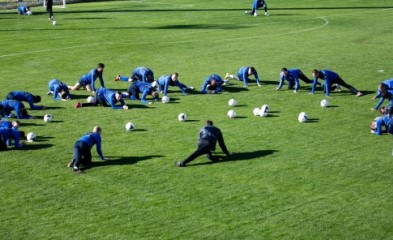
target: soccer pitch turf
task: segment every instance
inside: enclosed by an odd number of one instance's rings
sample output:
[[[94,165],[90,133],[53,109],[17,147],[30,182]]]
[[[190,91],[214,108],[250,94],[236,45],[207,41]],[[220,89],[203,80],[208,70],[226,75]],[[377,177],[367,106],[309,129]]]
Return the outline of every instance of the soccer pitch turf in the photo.
[[[250,9],[252,1],[187,0],[113,1],[67,5],[66,9],[54,8],[57,25],[53,27],[42,7],[32,8],[33,16],[18,16],[14,10],[0,11],[0,99],[12,90],[25,90],[42,96],[46,110],[28,111],[37,117],[49,113],[55,118],[48,124],[41,119],[22,120],[21,130],[38,134],[38,141],[27,144],[24,149],[0,152],[0,214],[0,239],[388,239],[393,237],[392,183],[393,179],[392,137],[370,135],[369,124],[379,113],[370,110],[376,103],[372,98],[379,82],[392,77],[393,5],[391,1],[331,0],[267,1],[270,15],[246,16],[243,11]],[[181,82],[197,89],[186,97],[175,87],[170,88],[171,103],[146,105],[128,100],[129,111],[97,107],[74,109],[76,101],[84,101],[89,94],[85,91],[72,92],[74,100],[66,102],[56,102],[46,94],[48,81],[55,77],[70,85],[75,84],[81,75],[95,67],[98,62],[105,63],[104,79],[107,88],[125,90],[129,85],[124,82],[114,82],[113,77],[119,73],[129,75],[136,66],[147,66],[153,70],[156,78],[177,71]],[[319,88],[315,95],[309,95],[311,85],[302,83],[298,94],[290,90],[272,91],[277,86],[281,67],[300,68],[310,78],[312,69],[330,69],[339,73],[342,78],[366,94],[358,98],[346,91],[333,92],[329,98],[330,108],[321,108],[319,104],[325,97]],[[176,168],[173,162],[183,160],[195,149],[199,130],[209,118],[222,130],[228,149],[236,154],[214,165],[202,156],[183,168]],[[103,153],[112,159],[101,163],[93,147],[93,166],[80,176],[75,174],[65,165],[71,159],[73,143],[97,124],[103,127]],[[226,72],[235,73],[244,65],[254,65],[264,86],[258,88],[253,81],[246,90],[241,83],[232,81],[222,94],[202,95],[197,93],[204,79],[213,72],[223,76]],[[271,113],[267,118],[253,117],[252,110],[264,104],[270,105]],[[296,119],[301,111],[307,112],[311,121],[301,124]],[[136,125],[135,131],[126,132],[124,126],[130,120]],[[179,122],[176,116],[182,112],[188,114],[188,122]],[[236,110],[238,117],[230,120],[225,114],[231,109]],[[233,97],[239,105],[231,108],[227,102]]]

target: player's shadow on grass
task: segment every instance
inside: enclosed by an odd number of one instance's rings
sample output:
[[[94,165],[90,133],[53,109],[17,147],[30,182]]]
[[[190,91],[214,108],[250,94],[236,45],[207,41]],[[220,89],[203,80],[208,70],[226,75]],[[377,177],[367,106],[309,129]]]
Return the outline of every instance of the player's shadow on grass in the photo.
[[[232,155],[228,157],[220,155],[213,155],[213,160],[215,161],[207,161],[207,162],[192,164],[186,166],[191,166],[206,165],[213,164],[229,162],[236,161],[251,160],[264,157],[273,154],[279,150],[256,150],[258,151],[247,152],[243,152],[235,153]]]
[[[307,119],[308,120],[304,123],[315,123],[319,122],[319,118],[311,118]]]
[[[37,136],[35,142],[42,142],[51,141],[49,140],[55,138],[53,137],[47,137],[41,136]]]
[[[235,93],[241,92],[248,91],[248,88],[241,87],[237,87],[232,85],[233,86],[227,86],[229,85],[225,86],[224,85],[223,90],[224,92]]]
[[[216,29],[223,30],[240,29],[244,29],[249,27],[244,25],[224,24],[175,24],[173,25],[168,25],[152,27],[149,29],[162,30],[177,30],[196,29]]]
[[[262,80],[260,81],[262,85],[277,85],[280,83],[278,81],[266,80]]]
[[[134,156],[122,157],[111,157],[111,160],[103,161],[98,161],[100,162],[95,161],[90,164],[91,165],[85,166],[84,170],[85,169],[88,169],[98,167],[111,166],[115,166],[115,165],[119,166],[124,165],[131,165],[141,161],[148,160],[156,158],[160,158],[164,156],[162,155],[149,155],[145,156],[138,156],[132,157]]]
[[[76,100],[82,99],[86,99],[90,96],[92,95],[77,95],[73,94],[72,96],[71,94],[71,99]]]
[[[53,145],[54,144],[50,144],[44,143],[46,144],[28,144],[23,146],[22,149],[23,150],[38,150],[52,147]]]
[[[21,121],[21,125],[22,127],[27,126],[38,126],[36,125],[40,126],[44,124],[40,124],[28,122],[23,121],[22,123]]]
[[[49,110],[58,109],[62,109],[65,107],[54,106],[50,106],[48,107],[44,107],[46,108],[41,110]]]

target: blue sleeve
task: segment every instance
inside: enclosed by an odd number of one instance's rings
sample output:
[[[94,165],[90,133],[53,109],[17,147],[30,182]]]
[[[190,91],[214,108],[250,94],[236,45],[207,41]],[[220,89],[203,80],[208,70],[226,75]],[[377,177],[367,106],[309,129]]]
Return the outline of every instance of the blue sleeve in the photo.
[[[177,82],[175,83],[179,88],[183,94],[187,94],[186,93],[183,87],[183,83],[182,85],[179,81],[175,81]]]
[[[207,78],[204,83],[201,89],[201,93],[207,93],[207,88],[206,90],[208,83],[211,81],[209,80],[211,79]]]
[[[376,98],[380,98],[382,96],[382,92],[378,89],[377,94],[375,97]]]
[[[249,85],[248,84],[248,80],[247,71],[242,70],[244,71],[242,73],[242,78],[245,86]]]
[[[21,119],[20,113],[21,109],[19,107],[21,106],[18,104],[17,103],[15,107],[14,105],[15,114],[17,118],[17,119]]]
[[[330,94],[330,83],[328,82],[330,82],[327,77],[326,75],[325,77],[325,88],[326,96],[329,96]]]
[[[43,106],[38,106],[34,105],[33,101],[33,97],[31,96],[27,99],[28,101],[26,102],[28,102],[31,109],[34,110],[39,110],[43,109]]]
[[[102,74],[100,75],[99,76],[101,86],[105,88],[104,82]]]
[[[254,76],[257,83],[257,84],[261,84],[259,82],[259,79],[258,74],[256,70],[254,70]]]
[[[280,80],[279,84],[277,88],[280,89],[282,88],[285,78],[284,75],[280,74]]]
[[[141,99],[142,102],[146,101],[146,97],[149,91],[148,87],[147,89],[146,87],[143,91],[143,93]]]
[[[54,87],[53,92],[53,98],[54,100],[58,100],[59,99],[59,95],[58,93],[60,86],[58,84]]]
[[[314,94],[315,88],[318,82],[318,78],[316,76],[313,81],[311,93]]]
[[[104,158],[102,153],[101,144],[101,139],[98,135],[98,137],[96,137],[96,150],[102,161]]]
[[[385,99],[386,98],[381,97],[377,104],[374,108],[376,110],[378,110],[380,106],[381,106]]]
[[[217,90],[216,88],[215,93],[219,93],[222,92],[222,83],[221,83],[217,86]]]
[[[144,83],[148,82],[146,81],[146,77],[147,73],[145,72],[144,71],[142,75],[141,73],[142,78],[142,82],[146,82]]]
[[[383,134],[382,133],[382,125],[383,121],[382,117],[379,117],[376,121],[376,130],[374,134],[379,135]]]
[[[13,128],[12,133],[14,139],[14,143],[15,147],[19,149],[20,148],[23,146],[20,144],[20,136],[18,130],[14,129]]]
[[[90,82],[92,91],[96,91],[95,86],[95,76],[94,75],[96,74],[90,74]]]
[[[123,81],[128,82],[129,78],[129,77],[124,76],[120,76],[120,80]]]
[[[300,86],[299,83],[299,81],[298,76],[294,76],[293,79],[294,79],[295,87],[295,91],[298,91]]]
[[[168,95],[167,94],[168,89],[169,85],[170,77],[166,77],[164,80],[164,96]]]

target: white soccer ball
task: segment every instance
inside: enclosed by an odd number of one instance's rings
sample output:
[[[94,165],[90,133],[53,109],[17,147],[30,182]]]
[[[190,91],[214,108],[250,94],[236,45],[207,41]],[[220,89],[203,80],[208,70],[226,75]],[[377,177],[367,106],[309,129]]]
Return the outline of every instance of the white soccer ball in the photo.
[[[165,104],[169,102],[170,100],[171,99],[167,96],[163,96],[161,100],[163,104],[164,103]]]
[[[57,25],[57,21],[54,21],[52,22],[53,26]]]
[[[266,105],[264,105],[261,107],[259,115],[262,117],[266,117],[268,114],[270,109],[268,105],[264,104]]]
[[[125,126],[126,130],[129,131],[133,131],[135,129],[135,125],[131,122],[128,122]]]
[[[32,11],[27,11],[26,14],[28,15],[32,15]]]
[[[86,99],[87,103],[95,104],[97,100],[96,99],[94,96],[91,96],[87,97],[87,101]]]
[[[253,112],[254,116],[259,116],[260,114],[260,110],[262,109],[258,108],[254,108]]]
[[[180,113],[178,116],[178,120],[182,122],[186,121],[187,119],[187,115],[184,113]]]
[[[227,114],[229,118],[235,118],[236,116],[236,112],[233,110],[229,110]]]
[[[51,122],[53,118],[54,117],[50,114],[45,114],[43,120],[46,122]]]
[[[234,106],[238,105],[237,104],[237,101],[235,99],[231,99],[228,101],[228,105],[233,107]]]
[[[28,142],[34,142],[36,139],[36,134],[33,132],[31,132],[27,134],[26,137]]]
[[[303,123],[307,121],[308,119],[308,117],[306,113],[305,112],[301,112],[298,117],[298,121],[301,123]]]
[[[329,104],[328,100],[324,99],[320,102],[321,107],[325,108],[329,106]]]

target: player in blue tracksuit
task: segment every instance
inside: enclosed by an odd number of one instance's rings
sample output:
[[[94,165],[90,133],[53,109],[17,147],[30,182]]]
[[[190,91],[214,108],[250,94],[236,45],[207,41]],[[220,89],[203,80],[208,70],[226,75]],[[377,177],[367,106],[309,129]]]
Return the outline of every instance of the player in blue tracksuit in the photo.
[[[90,164],[92,159],[91,154],[91,150],[94,145],[96,145],[96,150],[101,160],[108,160],[108,158],[104,158],[101,148],[101,134],[102,130],[101,127],[97,126],[93,128],[93,132],[89,133],[86,134],[82,137],[76,142],[75,143],[73,147],[73,158],[72,160],[67,166],[72,168],[75,173],[82,173],[82,170],[80,170],[80,164],[82,164],[86,165]]]
[[[13,91],[9,93],[8,93],[6,97],[6,100],[16,100],[21,102],[24,101],[29,103],[30,109],[35,110],[40,110],[46,108],[43,106],[38,106],[34,105],[34,103],[38,103],[41,101],[41,97],[37,95],[34,95],[28,92],[24,91]]]
[[[123,96],[120,91],[113,91],[102,87],[98,89],[96,93],[97,105],[100,104],[103,106],[108,106],[108,103],[112,108],[113,109],[128,109],[128,106],[126,105],[125,104]],[[120,103],[120,106],[116,106],[117,103]]]
[[[254,0],[252,6],[252,11],[250,12],[247,11],[244,13],[257,16],[258,14],[257,12],[259,8],[264,7],[265,15],[268,16],[269,16],[268,10],[267,9],[267,5],[265,1],[266,0]]]
[[[282,87],[285,80],[289,81],[288,82],[288,89],[293,89],[294,87],[294,93],[298,92],[300,86],[299,81],[299,79],[307,83],[312,83],[314,82],[304,75],[300,69],[292,69],[282,68],[281,70],[280,77],[280,81],[278,87],[274,89],[276,90],[280,90]],[[319,84],[320,86],[320,83],[316,83]]]
[[[145,99],[149,95],[151,95],[155,101],[157,101],[159,96],[158,92],[155,91],[154,86],[153,88],[150,84],[143,82],[136,82],[135,86],[137,91],[137,97],[136,95],[137,100],[139,97],[139,93],[143,94],[142,95],[141,99],[140,97],[142,103],[149,103],[149,101]]]
[[[214,126],[212,121],[208,120],[205,127],[202,128],[199,133],[199,137],[197,149],[188,157],[184,161],[180,162],[176,162],[176,166],[181,167],[185,167],[187,163],[191,162],[196,158],[206,153],[206,156],[209,160],[214,161],[212,157],[212,152],[214,152],[216,148],[216,143],[218,142],[220,147],[227,157],[232,154],[227,150],[222,133],[220,129]]]
[[[136,80],[147,83],[152,83],[154,80],[154,74],[152,70],[146,67],[138,67],[134,69],[130,78],[134,80]]]
[[[178,73],[176,72],[170,75],[167,75],[159,77],[157,81],[158,88],[161,93],[163,93],[163,96],[167,96],[168,87],[171,86],[178,86],[181,91],[184,94],[182,95],[187,95],[187,94],[185,90],[188,89],[193,89],[193,87],[189,87],[184,84],[181,83],[178,79]]]
[[[314,78],[311,94],[314,94],[315,88],[318,82],[318,78],[324,80],[325,82],[325,90],[326,96],[330,96],[330,91],[336,89],[336,88],[341,89],[341,85],[342,86],[348,89],[354,94],[358,97],[363,95],[362,93],[352,86],[348,84],[336,73],[330,70],[325,70],[327,69],[319,70],[315,69],[312,71],[312,75]]]
[[[18,129],[20,125],[20,122],[18,121],[14,121],[10,122],[5,120],[0,120],[0,127],[3,128],[14,128]]]
[[[393,129],[389,129],[391,128],[391,117],[389,117],[389,114],[385,114],[381,116],[374,119],[370,126],[371,130],[372,133],[378,135],[382,135],[383,133],[387,133],[392,134]],[[384,131],[382,128],[383,126],[385,129]]]
[[[19,149],[23,146],[20,142],[20,138],[24,137],[24,132],[22,131],[18,131],[17,128],[8,128],[0,127],[0,150],[6,150],[8,146],[12,145],[11,144],[11,140],[13,139],[15,148]]]
[[[201,93],[206,94],[206,93],[210,93],[214,94],[222,92],[222,86],[223,82],[220,76],[216,74],[212,74],[206,78],[201,89]]]
[[[53,94],[53,98],[54,100],[58,100],[60,99],[64,101],[71,99],[71,98],[68,87],[66,84],[57,79],[53,79],[49,81],[48,85],[49,91],[47,94],[49,95]]]
[[[88,73],[82,76],[78,82],[73,86],[69,87],[70,90],[77,90],[81,88],[81,87],[86,88],[86,90],[90,91],[94,93],[96,92],[95,83],[96,79],[99,78],[101,86],[104,87],[105,87],[103,77],[103,73],[105,65],[103,63],[99,63],[97,66],[97,68],[93,69]]]
[[[16,118],[20,119],[24,119],[35,118],[29,115],[28,115],[27,111],[24,105],[20,102],[16,100],[2,100],[4,101],[0,101],[0,110],[3,116],[6,117],[11,117],[14,115],[10,112],[15,111],[15,114]]]
[[[380,98],[379,102],[377,104],[374,108],[376,110],[381,106],[385,99],[389,99],[389,105],[393,104],[393,79],[389,79],[384,81],[378,85],[378,89],[377,93],[372,99]]]
[[[244,82],[244,87],[247,88],[248,86],[248,82],[250,81],[249,76],[254,75],[254,77],[258,86],[261,86],[259,79],[258,74],[255,68],[251,66],[251,67],[246,66],[241,68],[240,68],[236,76],[233,74],[226,73],[224,80],[228,80],[229,78]]]
[[[17,8],[18,14],[23,15],[27,15],[30,10],[29,7],[23,5],[21,6],[20,6]]]

